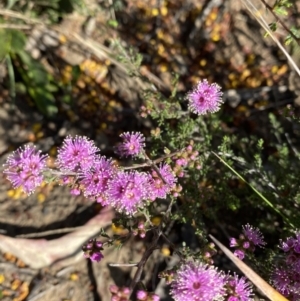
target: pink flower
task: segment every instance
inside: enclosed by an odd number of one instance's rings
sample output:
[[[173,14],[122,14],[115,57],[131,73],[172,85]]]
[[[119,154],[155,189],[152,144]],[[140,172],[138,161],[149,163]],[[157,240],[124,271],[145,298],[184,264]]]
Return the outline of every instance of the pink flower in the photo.
[[[104,257],[102,253],[101,252],[103,249],[103,243],[100,241],[95,240],[97,239],[90,239],[87,244],[83,245],[82,248],[84,255],[85,258],[89,258],[91,261],[98,262]]]
[[[176,273],[175,278],[171,285],[171,294],[176,301],[208,301],[219,300],[224,293],[224,289],[225,281],[224,276],[218,272],[212,267],[199,262],[187,262],[182,265]]]
[[[92,197],[96,198],[103,197],[108,187],[107,185],[109,180],[112,178],[116,171],[116,169],[110,160],[108,160],[104,157],[100,156],[95,159],[93,166],[88,170],[82,172],[80,176],[80,184],[84,192],[84,197]]]
[[[222,97],[223,93],[220,90],[222,89],[215,83],[211,84],[210,85],[206,79],[199,82],[195,88],[187,94],[186,98],[188,99],[189,103],[188,105],[190,110],[194,113],[200,115],[204,115],[208,113],[212,113],[217,112],[220,108],[220,104],[223,103]]]
[[[107,197],[109,200],[109,204],[116,208],[118,210],[130,215],[134,214],[137,210],[138,207],[143,207],[143,200],[149,199],[150,195],[150,190],[149,175],[142,172],[138,172],[134,171],[130,172],[119,171],[108,183]]]
[[[137,132],[135,133],[131,133],[127,132],[120,135],[120,136],[123,140],[124,141],[118,145],[120,146],[117,146],[116,151],[120,156],[126,156],[124,157],[131,156],[136,156],[140,154],[143,149],[145,145],[145,138],[142,133]]]
[[[138,300],[140,301],[147,300],[148,294],[146,291],[142,290],[138,290],[136,295]]]
[[[237,275],[232,276],[228,275],[226,278],[227,282],[226,287],[225,285],[227,291],[226,295],[228,299],[228,301],[251,301],[254,299],[252,298],[251,298],[253,294],[252,285],[248,282],[246,278],[244,277],[239,278]]]
[[[154,199],[156,198],[160,198],[165,199],[167,195],[171,190],[174,186],[177,181],[177,180],[170,166],[166,164],[161,164],[159,167],[159,172],[162,177],[162,178],[161,178],[154,169],[152,172],[152,178],[150,181]],[[163,177],[164,181],[162,180]]]
[[[256,246],[260,246],[260,247],[265,245],[266,243],[264,242],[262,233],[260,232],[258,228],[254,228],[248,224],[244,226],[243,227],[243,232],[246,238],[247,239],[251,242]]]
[[[60,169],[70,171],[83,171],[88,169],[92,167],[96,158],[96,154],[100,150],[93,144],[95,143],[91,141],[86,137],[77,136],[74,138],[69,136],[64,139],[62,147],[58,149],[57,165]]]
[[[243,260],[245,257],[245,252],[241,250],[237,249],[239,250],[235,250],[234,253],[234,255],[240,259],[241,260]]]
[[[46,160],[47,156],[41,154],[41,152],[36,150],[34,146],[28,145],[24,147],[21,147],[15,151],[8,157],[5,166],[4,174],[6,174],[8,180],[13,184],[14,188],[22,188],[24,192],[28,194],[32,193],[35,189],[37,187],[42,184],[43,178],[43,172],[46,166]]]

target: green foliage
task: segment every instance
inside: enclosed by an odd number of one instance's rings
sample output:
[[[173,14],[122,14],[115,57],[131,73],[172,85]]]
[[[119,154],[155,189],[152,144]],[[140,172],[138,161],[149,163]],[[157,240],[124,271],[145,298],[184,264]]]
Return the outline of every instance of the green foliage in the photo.
[[[40,62],[36,60],[32,59],[32,57],[24,51],[20,51],[15,57],[16,60],[18,60],[19,64],[16,68],[22,78],[23,86],[21,89],[25,88],[27,92],[33,100],[37,106],[40,111],[44,114],[49,117],[53,117],[58,111],[57,105],[55,103],[55,98],[54,94],[58,89],[52,76],[48,73]]]
[[[300,38],[300,36],[299,29],[295,27],[291,27],[290,30],[291,34],[290,32],[286,37],[284,42],[286,46],[287,45],[290,45],[291,43],[295,43],[293,44],[298,45],[298,41]],[[295,42],[295,38],[296,36],[297,40]]]
[[[271,31],[275,32],[277,29],[277,23],[273,22],[269,24],[269,27]]]
[[[37,18],[43,15],[43,19],[51,23],[57,23],[59,20],[59,18],[66,14],[71,13],[75,10],[74,9],[83,5],[83,0],[53,0],[49,1],[39,0],[27,1],[11,0],[7,0],[6,5],[5,3],[6,8],[21,12],[25,12],[33,17]]]
[[[292,2],[288,0],[277,0],[274,5],[273,9],[276,14],[284,16],[288,15],[288,11],[287,9],[292,6]]]
[[[18,30],[12,29],[0,29],[0,38],[1,42],[0,53],[0,60],[2,60],[9,54],[15,54],[20,52],[24,49],[26,41],[26,37],[24,33]]]
[[[27,53],[24,50],[26,42],[26,37],[23,32],[13,29],[0,29],[0,40],[3,41],[3,46],[0,50],[0,59],[6,59],[8,69],[10,93],[10,95],[14,100],[16,92],[22,93],[27,92],[35,103],[38,109],[46,116],[51,117],[57,113],[58,109],[55,103],[55,98],[53,93],[56,92],[58,88],[50,74],[45,69],[39,61],[35,60]],[[16,83],[15,80],[15,70],[22,76],[22,82]]]

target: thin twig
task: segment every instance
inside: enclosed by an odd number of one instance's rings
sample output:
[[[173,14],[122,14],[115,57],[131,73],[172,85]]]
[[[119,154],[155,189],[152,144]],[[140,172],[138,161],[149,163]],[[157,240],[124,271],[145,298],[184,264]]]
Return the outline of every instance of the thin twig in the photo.
[[[27,17],[20,13],[10,10],[4,9],[0,9],[0,15],[6,16],[8,17],[20,19],[25,21],[29,23],[40,24],[44,24],[40,20]]]
[[[109,0],[110,9],[111,17],[113,20],[116,20],[116,16],[114,8],[114,5],[112,0]]]
[[[291,147],[296,156],[299,157],[299,153],[293,144],[290,138],[288,133],[285,133],[285,138],[286,136],[287,141]]]
[[[177,251],[176,247],[167,237],[163,232],[161,235],[164,239],[171,247],[173,249],[174,253],[178,255],[178,257],[182,260],[184,259],[183,255],[178,251]]]
[[[127,170],[140,168],[152,166],[153,162],[155,164],[157,164],[165,160],[166,159],[170,158],[178,154],[179,154],[185,150],[183,149],[178,151],[177,151],[154,160],[149,160],[152,162],[143,163],[139,164],[135,164],[131,166],[126,167],[122,167],[123,170]]]
[[[291,31],[279,17],[280,16],[276,15],[273,9],[265,0],[261,0],[261,1],[271,13],[281,25],[286,31],[289,35],[290,34],[297,43],[299,46],[300,44],[300,39]]]
[[[134,267],[138,266],[138,263],[109,263],[108,265],[112,267]]]
[[[140,280],[141,278],[144,267],[147,261],[155,249],[157,249],[157,244],[160,237],[162,233],[161,234],[160,226],[155,233],[155,235],[151,245],[150,246],[145,252],[141,260],[138,264],[137,266],[137,270],[130,285],[130,295],[132,295],[132,293],[135,287]]]
[[[0,24],[0,28],[9,29],[19,29],[28,30],[32,29],[32,26],[23,24]]]
[[[242,0],[242,1],[246,7],[259,23],[263,28],[270,36],[277,45],[279,47],[293,67],[299,76],[300,76],[300,71],[298,67],[292,58],[288,53],[280,42],[275,36],[269,28],[269,26],[265,19],[262,17],[261,13],[254,5],[250,0]]]

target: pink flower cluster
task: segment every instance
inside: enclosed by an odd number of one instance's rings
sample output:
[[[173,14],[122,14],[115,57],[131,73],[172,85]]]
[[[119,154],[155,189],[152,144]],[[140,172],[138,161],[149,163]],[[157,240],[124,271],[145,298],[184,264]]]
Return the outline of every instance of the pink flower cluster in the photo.
[[[239,239],[234,238],[230,238],[230,247],[236,248],[237,249],[233,252],[239,259],[243,260],[245,256],[248,252],[248,254],[255,252],[255,247],[262,247],[266,244],[265,243],[263,239],[263,236],[259,230],[259,229],[253,227],[248,224],[244,226],[243,227],[243,234],[239,235]]]
[[[150,293],[144,290],[138,290],[136,295],[137,299],[137,301],[158,301],[160,300],[159,296],[153,293]]]
[[[223,102],[222,97],[223,93],[221,91],[221,87],[215,83],[209,84],[205,78],[203,81],[199,81],[192,91],[188,92],[186,97],[189,103],[189,109],[194,113],[200,115],[204,115],[208,113],[212,113],[217,112],[220,108],[220,106]]]
[[[119,168],[112,160],[100,155],[100,151],[91,140],[86,137],[78,136],[74,137],[69,136],[64,139],[62,146],[58,150],[58,154],[56,162],[58,169],[57,173],[60,184],[69,186],[73,195],[83,195],[87,198],[94,200],[104,205],[112,205],[115,209],[128,215],[132,215],[140,208],[144,206],[145,201],[149,200],[153,201],[158,198],[164,199],[175,189],[174,195],[178,195],[176,184],[177,179],[170,165],[164,164],[160,164],[157,170],[151,170],[146,172],[136,171],[125,171]],[[42,183],[46,157],[37,152],[33,146],[26,146],[25,148],[21,148],[10,155],[5,166],[5,172],[8,179],[13,183],[14,187],[22,187],[26,193],[30,193]],[[139,133],[125,133],[121,136],[124,140],[118,147],[118,154],[126,156],[135,156],[139,154],[143,151],[145,137]]]
[[[119,287],[115,285],[111,285],[109,289],[110,289],[111,295],[112,293],[111,301],[128,301],[130,297],[130,289],[127,287]],[[153,293],[148,292],[144,290],[138,290],[136,293],[136,300],[139,301],[158,301],[160,300],[159,296]]]
[[[252,291],[252,287],[250,283],[248,283],[244,277],[240,278],[236,275],[230,276],[216,270],[213,266],[198,262],[188,261],[181,265],[173,277],[175,277],[171,284],[171,294],[175,301],[212,301],[217,300],[240,301],[249,301],[253,300],[251,296],[253,295]]]
[[[225,279],[226,279],[226,285],[225,285],[227,301],[248,301],[255,300],[252,298],[253,294],[252,285],[248,282],[246,278],[244,277],[239,278],[237,275],[231,276],[232,275],[227,275]]]
[[[295,237],[290,237],[280,243],[280,248],[284,253],[284,257],[281,258],[276,264],[271,277],[271,280],[276,289],[280,292],[291,301],[296,301],[300,300],[300,233],[296,232]]]
[[[40,186],[43,180],[43,172],[46,167],[46,162],[47,156],[41,154],[41,152],[36,150],[34,146],[26,145],[25,147],[21,147],[14,152],[8,157],[5,165],[4,174],[6,174],[8,180],[12,183],[14,188],[22,188],[25,193],[29,194],[33,192],[36,188],[36,187]]]
[[[112,301],[128,301],[130,296],[130,289],[127,287],[119,287],[115,285],[111,285],[109,289],[112,295],[111,300]]]
[[[82,246],[82,249],[84,253],[84,257],[87,258],[89,258],[91,261],[98,262],[104,257],[102,253],[101,252],[103,249],[103,243],[100,241],[95,240],[97,239],[92,239],[88,241],[88,243]]]
[[[145,238],[146,236],[146,232],[145,225],[144,221],[139,221],[139,222],[136,229],[133,229],[132,235],[133,234],[134,236],[138,236],[137,235],[141,238]]]
[[[196,150],[194,150],[194,141],[190,141],[189,145],[186,147],[184,151],[174,157],[175,163],[174,169],[173,170],[178,177],[184,177],[186,168],[190,168],[201,169],[201,165],[199,163],[199,152]]]

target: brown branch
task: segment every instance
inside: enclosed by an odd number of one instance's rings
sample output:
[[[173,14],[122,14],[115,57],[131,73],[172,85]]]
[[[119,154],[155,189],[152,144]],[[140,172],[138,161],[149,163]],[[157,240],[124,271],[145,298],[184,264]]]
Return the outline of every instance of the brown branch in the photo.
[[[141,260],[138,264],[137,266],[137,270],[130,285],[130,296],[131,296],[134,289],[138,282],[140,281],[144,267],[147,261],[155,249],[157,249],[157,244],[160,237],[162,233],[161,234],[160,226],[155,232],[155,236],[150,246],[145,252]]]
[[[164,233],[162,233],[162,236],[164,240],[168,243],[173,250],[175,254],[177,254],[181,260],[183,259],[183,255],[178,251],[177,250],[175,245],[168,239]]]
[[[147,163],[137,164],[135,164],[131,166],[125,167],[120,167],[124,170],[127,170],[140,168],[152,166],[153,164],[157,164],[163,161],[168,158],[170,158],[178,154],[179,154],[185,150],[183,148],[182,150],[176,151],[168,155],[166,155],[160,158],[153,160],[147,160]]]

